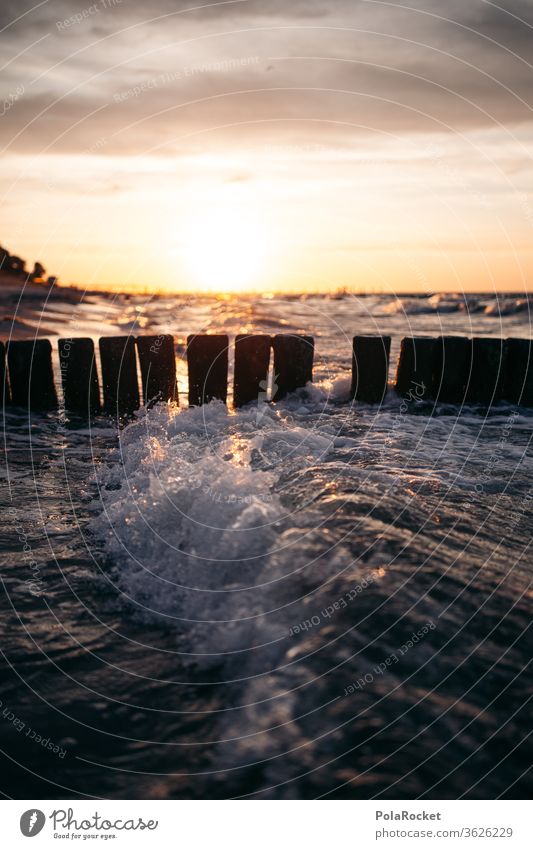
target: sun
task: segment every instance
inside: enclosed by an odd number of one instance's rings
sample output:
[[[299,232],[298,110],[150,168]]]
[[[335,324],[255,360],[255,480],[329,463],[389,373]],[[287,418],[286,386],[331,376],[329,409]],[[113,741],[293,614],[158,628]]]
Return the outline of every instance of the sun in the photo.
[[[230,208],[222,206],[211,208],[189,220],[182,236],[182,257],[190,282],[203,289],[211,291],[239,291],[256,288],[264,272],[269,253],[268,237],[266,224],[257,213],[244,208]]]

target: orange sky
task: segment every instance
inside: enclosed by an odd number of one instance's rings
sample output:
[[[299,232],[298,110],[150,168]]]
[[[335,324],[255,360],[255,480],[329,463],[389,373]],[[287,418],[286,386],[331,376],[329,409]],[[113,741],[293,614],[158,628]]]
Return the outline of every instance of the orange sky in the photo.
[[[424,0],[408,8],[396,3],[338,0],[332,3],[238,0],[191,9],[184,3],[99,0],[98,4],[45,3],[24,15],[30,4],[5,2],[0,15],[3,44],[3,113],[0,123],[1,244],[31,261],[39,259],[64,282],[87,286],[197,290],[325,290],[347,287],[356,291],[529,290],[533,274],[532,68],[528,61],[533,14],[530,2],[515,0],[503,11],[480,0],[470,4]]]

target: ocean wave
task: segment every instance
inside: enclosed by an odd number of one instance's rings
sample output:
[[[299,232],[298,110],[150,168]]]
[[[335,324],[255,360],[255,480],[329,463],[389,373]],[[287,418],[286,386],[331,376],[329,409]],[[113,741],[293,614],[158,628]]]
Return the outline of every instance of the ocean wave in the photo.
[[[505,299],[498,299],[486,305],[484,311],[486,315],[497,316],[495,317],[514,315],[530,309],[530,299]]]
[[[526,298],[511,298],[497,297],[492,299],[467,297],[459,294],[440,294],[425,298],[397,298],[382,307],[382,312],[386,315],[423,315],[460,313],[467,314],[482,313],[488,316],[509,316],[526,311],[530,308],[530,300]]]
[[[333,446],[333,440],[300,428],[285,428],[272,410],[263,411],[259,421],[255,410],[230,415],[223,404],[215,402],[205,407],[179,411],[159,405],[123,431],[120,448],[110,456],[108,464],[98,470],[99,501],[95,505],[98,513],[91,523],[91,531],[103,541],[107,555],[117,566],[113,575],[120,592],[144,615],[178,622],[233,622],[229,642],[223,634],[206,631],[201,642],[203,651],[232,651],[237,622],[245,623],[263,614],[271,602],[268,593],[254,591],[258,584],[271,583],[282,575],[272,570],[269,558],[282,539],[287,511],[275,489],[281,464],[291,461],[297,465],[318,462]],[[291,571],[297,559],[293,552],[280,569]]]
[[[487,423],[475,416],[430,418],[402,415],[392,393],[380,411],[352,411],[350,427],[346,428],[346,410],[341,407],[326,416],[322,414],[332,386],[319,386],[288,398],[285,404],[246,408],[233,414],[220,402],[186,410],[164,405],[141,411],[136,421],[123,430],[119,445],[97,469],[98,496],[90,529],[103,545],[106,556],[113,562],[112,576],[121,594],[140,614],[176,625],[210,623],[198,643],[204,653],[231,651],[239,625],[261,617],[278,606],[278,583],[318,558],[324,571],[357,559],[367,545],[359,546],[359,538],[350,538],[350,556],[340,557],[334,541],[348,503],[360,504],[362,517],[368,509],[383,523],[394,519],[370,507],[389,498],[392,511],[409,493],[440,498],[453,491],[460,505],[482,480],[484,495],[510,494],[524,483],[523,477],[532,468],[521,444],[506,446],[506,460],[494,460],[495,447],[510,426],[504,410]],[[337,519],[331,536],[323,532],[324,516],[317,510],[316,503],[334,505]],[[517,415],[512,418],[513,434],[528,430],[530,419]],[[232,621],[230,640],[215,625]],[[508,483],[509,463],[516,473],[512,485]],[[333,391],[344,392],[345,383],[337,382]],[[269,617],[269,632],[280,620]],[[453,502],[447,505],[453,517]]]

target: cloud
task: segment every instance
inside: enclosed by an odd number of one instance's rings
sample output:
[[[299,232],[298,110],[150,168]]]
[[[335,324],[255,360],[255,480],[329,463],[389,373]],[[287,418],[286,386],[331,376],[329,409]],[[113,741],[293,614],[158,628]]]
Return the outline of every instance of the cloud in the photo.
[[[0,27],[19,17],[7,30],[12,61],[3,73],[3,98],[23,84],[25,93],[0,120],[0,143],[12,152],[38,153],[48,146],[55,152],[87,153],[99,138],[106,137],[105,153],[139,153],[157,146],[162,154],[175,153],[196,133],[197,144],[215,143],[220,134],[242,145],[268,138],[312,135],[330,138],[334,127],[340,145],[372,133],[458,132],[502,124],[511,127],[531,120],[532,69],[527,61],[532,36],[533,4],[530,0],[510,0],[504,10],[484,0],[409,0],[411,6],[378,0],[292,0],[259,0],[202,6],[195,2],[156,0],[148,5],[137,0],[98,0],[96,4],[63,2],[32,3],[7,0],[1,6]],[[58,29],[58,23],[75,18],[75,22]],[[233,130],[214,129],[233,123]],[[37,39],[43,39],[31,50],[26,49]]]

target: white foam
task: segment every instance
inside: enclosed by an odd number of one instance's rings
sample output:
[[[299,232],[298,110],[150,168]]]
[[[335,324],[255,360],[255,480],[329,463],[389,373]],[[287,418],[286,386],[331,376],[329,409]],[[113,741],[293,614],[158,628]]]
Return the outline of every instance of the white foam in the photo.
[[[186,633],[185,645],[209,661],[210,655],[243,651],[247,646],[272,642],[273,647],[300,613],[283,611],[288,601],[304,597],[307,588],[357,562],[372,537],[382,535],[389,513],[367,518],[365,536],[342,537],[343,509],[367,510],[390,492],[399,504],[417,492],[445,498],[450,489],[465,491],[465,498],[482,481],[483,494],[509,492],[508,467],[512,465],[524,476],[533,463],[522,459],[523,447],[504,435],[508,420],[504,412],[485,423],[480,416],[430,418],[400,413],[400,400],[388,397],[382,409],[338,408],[338,415],[321,416],[328,390],[317,389],[312,398],[299,392],[277,405],[252,406],[233,413],[218,401],[199,408],[183,409],[162,404],[143,412],[121,433],[120,444],[97,470],[100,496],[90,528],[100,540],[112,565],[110,575],[123,597],[138,614]],[[328,529],[315,499],[320,493],[335,510],[335,520]],[[527,430],[530,419],[516,416],[512,431]],[[348,419],[355,428],[346,435],[338,429]],[[387,535],[412,533],[387,527]]]

